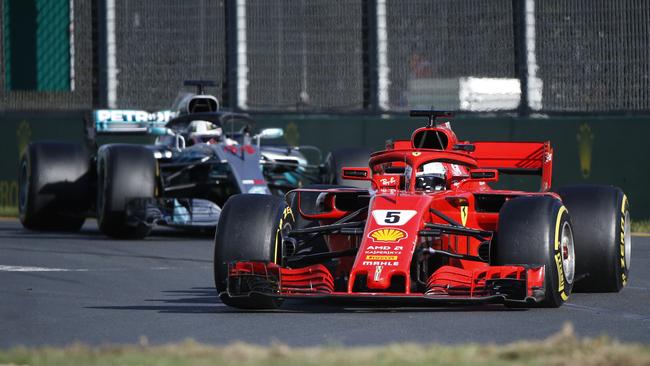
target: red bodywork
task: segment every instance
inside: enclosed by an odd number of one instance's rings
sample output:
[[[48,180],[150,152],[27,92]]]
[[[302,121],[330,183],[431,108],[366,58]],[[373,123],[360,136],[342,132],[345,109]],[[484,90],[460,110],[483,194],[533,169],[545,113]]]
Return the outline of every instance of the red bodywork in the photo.
[[[506,200],[522,195],[557,195],[549,192],[552,170],[552,151],[549,142],[460,142],[452,130],[447,124],[417,129],[410,140],[401,140],[388,143],[386,149],[372,154],[368,167],[345,167],[343,173],[344,178],[371,181],[371,191],[361,189],[295,190],[299,204],[295,214],[317,221],[325,231],[326,242],[330,253],[357,252],[348,256],[341,256],[327,265],[319,264],[294,265],[257,262],[237,262],[230,265],[229,296],[248,296],[252,293],[283,298],[306,297],[350,297],[367,300],[435,300],[456,302],[507,301],[542,301],[544,292],[544,267],[517,263],[504,266],[489,265],[489,245],[498,228],[499,209]],[[499,173],[532,174],[542,177],[540,192],[528,192],[492,189],[490,184],[499,180]],[[439,162],[446,168],[445,190],[423,190],[417,188],[417,173],[426,163]],[[303,194],[320,194],[322,207],[317,210],[305,210],[300,202]],[[347,221],[366,221],[357,228],[332,230],[332,226],[340,225],[349,215],[357,215]],[[250,284],[251,279],[266,283],[267,290],[257,293]],[[364,203],[350,207],[350,197]],[[343,197],[347,197],[347,204],[343,204]]]

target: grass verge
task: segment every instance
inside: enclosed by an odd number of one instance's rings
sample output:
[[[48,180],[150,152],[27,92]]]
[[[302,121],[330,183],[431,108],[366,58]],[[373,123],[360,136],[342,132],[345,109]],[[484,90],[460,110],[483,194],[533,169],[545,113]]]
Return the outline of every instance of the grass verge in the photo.
[[[191,341],[161,346],[147,346],[145,341],[141,346],[117,346],[89,347],[81,345],[74,345],[62,348],[16,348],[0,352],[0,365],[63,365],[70,366],[103,365],[166,365],[183,366],[222,365],[255,366],[330,365],[334,366],[353,365],[565,365],[569,366],[594,365],[650,365],[650,345],[624,344],[605,337],[580,339],[574,335],[571,326],[566,326],[561,332],[543,341],[524,341],[500,346],[471,344],[455,346],[445,346],[434,344],[422,345],[407,343],[382,346],[345,348],[341,346],[294,348],[278,344],[267,347],[238,343],[221,347],[208,346]]]
[[[643,220],[632,220],[631,225],[631,229],[633,233],[650,233],[650,219],[645,219]]]
[[[18,217],[18,209],[17,207],[7,206],[0,206],[0,217]]]

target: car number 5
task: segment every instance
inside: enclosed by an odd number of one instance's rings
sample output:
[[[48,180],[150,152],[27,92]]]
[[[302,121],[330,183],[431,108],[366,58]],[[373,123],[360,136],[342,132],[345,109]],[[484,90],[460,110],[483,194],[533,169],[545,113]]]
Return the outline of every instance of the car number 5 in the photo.
[[[384,223],[389,224],[394,224],[399,222],[400,220],[400,212],[398,211],[387,211],[386,214],[384,221]]]
[[[384,226],[401,226],[409,222],[409,220],[415,216],[417,212],[414,210],[373,210],[372,215],[377,225]]]

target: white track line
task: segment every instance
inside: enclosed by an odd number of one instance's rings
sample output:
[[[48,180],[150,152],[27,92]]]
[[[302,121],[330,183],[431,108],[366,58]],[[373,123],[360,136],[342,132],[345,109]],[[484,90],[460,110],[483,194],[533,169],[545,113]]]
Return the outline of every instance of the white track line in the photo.
[[[88,269],[75,269],[53,268],[38,267],[22,266],[0,265],[0,272],[57,272],[84,271],[88,271]]]

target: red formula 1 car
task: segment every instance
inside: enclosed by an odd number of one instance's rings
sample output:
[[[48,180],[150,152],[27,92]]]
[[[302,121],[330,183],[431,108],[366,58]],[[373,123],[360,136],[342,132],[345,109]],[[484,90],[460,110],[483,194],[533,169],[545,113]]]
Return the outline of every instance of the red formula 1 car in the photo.
[[[388,142],[385,150],[370,155],[369,167],[343,167],[343,178],[369,181],[371,189],[320,186],[293,190],[286,198],[258,195],[236,195],[223,208],[215,240],[214,276],[221,300],[228,305],[240,308],[276,308],[287,298],[344,298],[372,301],[431,304],[500,302],[509,305],[558,307],[567,300],[572,291],[601,292],[619,292],[627,283],[631,249],[630,220],[627,198],[619,188],[608,186],[573,186],[550,192],[553,153],[549,142],[460,142],[447,123],[437,123],[441,117],[451,117],[448,112],[412,111],[410,115],[428,117],[428,126],[415,130],[411,139]],[[541,176],[541,191],[535,192],[495,189],[500,174],[525,174]]]

